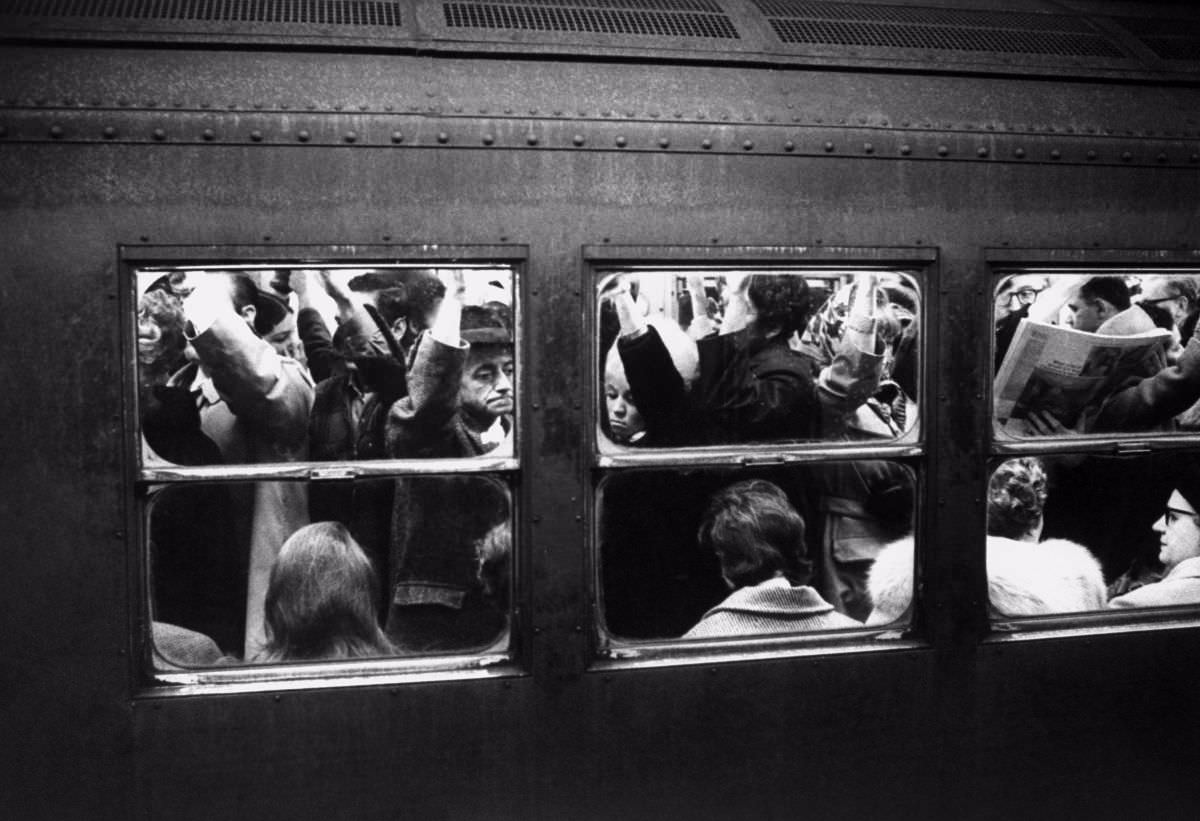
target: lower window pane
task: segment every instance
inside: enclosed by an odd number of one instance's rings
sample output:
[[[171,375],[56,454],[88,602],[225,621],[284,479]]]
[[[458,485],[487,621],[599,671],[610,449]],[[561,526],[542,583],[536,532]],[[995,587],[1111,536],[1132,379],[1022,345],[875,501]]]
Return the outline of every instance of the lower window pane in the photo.
[[[1011,458],[994,467],[989,483],[987,559],[990,603],[994,617],[1009,618],[1094,610],[1200,604],[1200,466],[1195,453],[1171,452],[1130,458],[1095,455],[1065,455]]]
[[[502,480],[479,475],[406,477],[335,482],[234,482],[175,485],[156,490],[150,497],[148,519],[150,615],[158,669],[454,653],[497,652],[507,648],[512,529],[511,494]]]
[[[874,618],[868,581],[874,559],[887,544],[908,538],[912,528],[915,482],[911,471],[900,463],[881,460],[860,460],[759,470],[662,470],[628,471],[609,476],[600,486],[598,504],[600,532],[600,582],[605,628],[615,638],[636,639],[693,638],[834,630],[892,621],[904,615],[907,605],[885,618]]]

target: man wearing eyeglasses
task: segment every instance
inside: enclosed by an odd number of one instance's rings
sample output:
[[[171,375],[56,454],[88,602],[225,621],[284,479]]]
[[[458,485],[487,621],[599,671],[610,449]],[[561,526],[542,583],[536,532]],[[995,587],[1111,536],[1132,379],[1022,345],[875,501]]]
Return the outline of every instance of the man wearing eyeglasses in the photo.
[[[1109,608],[1152,607],[1200,603],[1200,514],[1196,511],[1200,504],[1200,479],[1192,478],[1182,483],[1172,492],[1163,515],[1153,524],[1153,530],[1159,534],[1160,548],[1159,559],[1167,572],[1161,581],[1146,585],[1109,601]]]
[[[1196,277],[1183,275],[1181,276],[1148,276],[1143,278],[1139,303],[1157,305],[1169,313],[1183,339],[1188,339],[1192,335],[1197,319],[1197,304],[1200,299]]]

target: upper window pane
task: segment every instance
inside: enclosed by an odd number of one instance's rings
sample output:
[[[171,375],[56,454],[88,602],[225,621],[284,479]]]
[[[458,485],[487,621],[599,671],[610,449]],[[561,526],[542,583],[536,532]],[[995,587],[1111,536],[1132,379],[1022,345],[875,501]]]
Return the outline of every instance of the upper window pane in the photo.
[[[1024,437],[1200,430],[1200,342],[1191,342],[1196,326],[1198,276],[1190,272],[1052,273],[1025,271],[1002,275],[995,287],[995,361],[994,410],[997,432],[1004,437]]]
[[[601,449],[609,453],[625,448],[656,448],[722,444],[854,439],[887,440],[916,434],[921,300],[914,276],[892,271],[633,269],[603,272],[597,284],[599,369],[602,383]]]
[[[331,268],[144,269],[137,271],[137,352],[143,466],[241,464],[393,458],[441,458],[514,455],[515,363],[512,269],[498,266],[443,269],[394,266],[369,269]]]

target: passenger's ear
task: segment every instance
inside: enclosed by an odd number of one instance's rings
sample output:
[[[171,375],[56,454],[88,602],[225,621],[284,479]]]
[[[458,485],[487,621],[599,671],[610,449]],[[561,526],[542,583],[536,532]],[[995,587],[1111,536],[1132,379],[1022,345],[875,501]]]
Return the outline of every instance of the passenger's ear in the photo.
[[[393,321],[390,327],[393,335],[398,340],[403,338],[407,328],[407,321],[405,317],[399,317]]]
[[[246,305],[238,311],[239,315],[243,317],[249,326],[253,329],[256,316],[256,307],[253,305]]]
[[[1118,309],[1110,302],[1102,298],[1097,298],[1096,303],[1098,316],[1103,319],[1107,319],[1119,313]]]

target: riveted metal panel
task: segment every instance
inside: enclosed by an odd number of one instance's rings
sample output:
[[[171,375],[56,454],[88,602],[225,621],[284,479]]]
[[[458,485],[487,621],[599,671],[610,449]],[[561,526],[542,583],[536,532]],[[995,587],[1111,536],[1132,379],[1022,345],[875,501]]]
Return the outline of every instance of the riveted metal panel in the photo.
[[[990,382],[988,249],[1017,248],[1022,259],[1054,260],[1060,249],[1095,245],[1109,265],[1197,243],[1197,169],[1182,152],[1197,141],[1195,89],[1024,80],[700,66],[552,63],[531,59],[464,61],[412,55],[8,47],[0,80],[0,225],[5,322],[0,327],[13,407],[0,434],[6,559],[0,594],[10,615],[4,657],[7,801],[18,817],[250,817],[765,818],[807,813],[831,817],[1113,817],[1113,783],[1157,818],[1191,818],[1185,786],[1195,763],[1195,676],[1179,661],[1195,655],[1195,619],[1069,629],[1000,641],[987,638],[983,545],[988,409],[976,399]],[[131,659],[138,549],[127,532],[126,464],[118,261],[122,246],[264,246],[290,258],[311,245],[517,245],[527,248],[529,437],[523,535],[530,600],[518,673],[479,681],[360,676],[335,686],[157,696]],[[589,375],[585,247],[718,247],[724,260],[834,246],[877,249],[882,258],[936,257],[925,291],[931,308],[927,455],[921,469],[924,531],[921,599],[929,618],[912,643],[828,652],[728,653],[657,666],[597,659],[589,636],[587,500],[592,489],[583,380]]]

